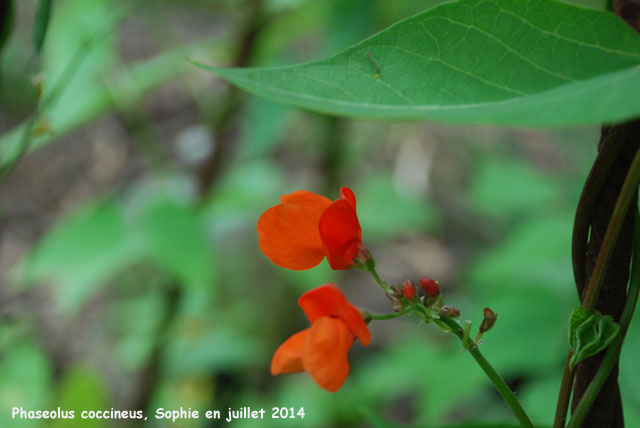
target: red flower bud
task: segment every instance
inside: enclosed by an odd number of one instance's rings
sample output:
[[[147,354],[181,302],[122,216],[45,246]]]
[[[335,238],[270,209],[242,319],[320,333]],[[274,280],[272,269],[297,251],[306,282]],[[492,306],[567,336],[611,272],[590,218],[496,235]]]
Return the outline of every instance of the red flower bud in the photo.
[[[426,277],[420,277],[418,281],[420,285],[429,297],[433,298],[439,295],[440,291],[438,283],[434,280]]]
[[[414,300],[416,296],[416,290],[414,285],[408,280],[406,280],[403,286],[403,293],[405,298],[409,300]]]
[[[492,328],[495,323],[497,319],[497,314],[496,314],[489,308],[484,308],[483,314],[484,318],[479,328],[480,332],[484,333]]]

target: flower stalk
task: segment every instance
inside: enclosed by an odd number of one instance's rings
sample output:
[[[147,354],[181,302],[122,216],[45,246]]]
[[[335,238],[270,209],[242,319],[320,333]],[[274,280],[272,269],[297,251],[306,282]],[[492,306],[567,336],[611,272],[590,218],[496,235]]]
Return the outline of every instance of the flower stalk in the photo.
[[[398,311],[390,314],[380,315],[366,314],[364,319],[386,320],[414,312],[418,317],[426,322],[432,321],[446,332],[451,332],[461,340],[463,348],[468,351],[493,384],[520,424],[526,428],[534,428],[533,424],[513,393],[502,377],[479,350],[478,343],[470,338],[471,323],[466,321],[464,329],[453,318],[439,314],[434,314],[430,308],[425,306],[422,299],[403,299],[401,303],[405,306]],[[385,281],[381,279],[374,267],[368,271],[381,288],[390,296],[394,296],[393,290]],[[430,303],[443,307],[440,293],[437,300]],[[425,296],[424,301],[429,303],[429,297]],[[493,322],[495,322],[495,313],[494,317]]]

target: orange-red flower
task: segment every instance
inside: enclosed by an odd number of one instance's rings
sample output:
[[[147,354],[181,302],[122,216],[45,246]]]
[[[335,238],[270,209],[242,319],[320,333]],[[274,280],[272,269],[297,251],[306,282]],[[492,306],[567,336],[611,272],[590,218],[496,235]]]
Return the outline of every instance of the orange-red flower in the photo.
[[[271,373],[274,375],[306,371],[321,387],[331,392],[337,391],[343,384],[350,370],[347,353],[357,337],[365,347],[370,343],[370,332],[358,309],[349,302],[336,285],[329,283],[304,293],[298,300],[298,305],[302,308],[312,325],[308,328],[291,336],[275,351],[271,365]]]
[[[277,265],[294,270],[302,270],[309,269],[319,264],[325,256],[333,269],[347,269],[351,267],[358,248],[363,247],[361,239],[361,229],[356,212],[356,201],[353,192],[347,186],[340,189],[340,198],[333,202],[327,198],[308,191],[299,191],[281,196],[281,203],[264,211],[257,224],[259,247],[266,256]]]

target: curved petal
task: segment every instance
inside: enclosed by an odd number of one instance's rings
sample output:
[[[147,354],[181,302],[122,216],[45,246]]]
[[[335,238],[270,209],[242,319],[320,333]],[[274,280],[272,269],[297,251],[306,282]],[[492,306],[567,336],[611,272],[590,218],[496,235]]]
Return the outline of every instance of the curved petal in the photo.
[[[355,210],[356,207],[356,202],[355,195],[351,189],[347,187],[341,187],[340,190],[340,199],[344,199],[351,203],[351,204]]]
[[[328,206],[321,215],[318,225],[319,232],[327,259],[332,268],[337,270],[350,268],[357,249],[361,242],[361,229],[354,206],[346,199],[339,199]]]
[[[370,332],[367,325],[362,316],[360,311],[354,306],[347,302],[347,306],[343,307],[343,312],[341,318],[342,318],[352,334],[360,341],[363,346],[367,346],[370,344],[371,338]]]
[[[275,375],[300,372],[304,371],[302,364],[302,347],[309,329],[306,329],[293,335],[278,347],[273,356],[271,364],[271,374]]]
[[[321,317],[309,328],[304,341],[302,353],[302,364],[304,368],[319,386],[331,392],[336,392],[345,381],[350,369],[347,354],[353,342],[353,338],[344,322],[337,318]]]
[[[330,203],[330,199],[305,191],[300,191],[280,197],[283,203],[270,208],[263,213],[257,224],[258,244],[263,253],[274,263],[280,266],[294,270],[302,270],[312,268],[321,262],[324,257],[323,245],[318,232],[318,222],[324,210]]]
[[[338,287],[334,283],[329,283],[308,291],[301,296],[298,301],[298,305],[302,308],[311,323],[313,323],[321,317],[338,317],[343,320],[351,333],[358,338],[365,347],[370,343],[370,333],[366,324],[359,310],[350,303]]]
[[[318,318],[322,317],[341,316],[345,304],[350,306],[350,304],[339,288],[334,283],[329,283],[315,288],[304,293],[298,300],[298,304],[303,310],[311,323],[314,323]]]

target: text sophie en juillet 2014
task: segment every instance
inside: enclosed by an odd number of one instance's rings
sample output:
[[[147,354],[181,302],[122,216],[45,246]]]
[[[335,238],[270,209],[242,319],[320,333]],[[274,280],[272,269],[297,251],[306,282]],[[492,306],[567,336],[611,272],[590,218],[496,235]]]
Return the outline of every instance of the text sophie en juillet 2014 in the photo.
[[[182,407],[174,410],[159,408],[154,412],[154,419],[163,419],[175,421],[183,419],[199,419],[202,413],[206,419],[222,419],[222,412],[218,410],[211,410],[201,411]],[[22,407],[12,407],[12,419],[76,419],[76,410],[64,410],[59,407],[53,410],[26,410]],[[112,408],[108,410],[79,410],[80,418],[85,419],[137,419],[148,420],[142,410],[119,410]],[[266,414],[265,408],[242,407],[236,410],[228,408],[224,419],[228,422],[238,419],[264,419]],[[271,419],[288,419],[299,418],[303,419],[305,415],[304,408],[284,407],[272,407],[271,412]]]

